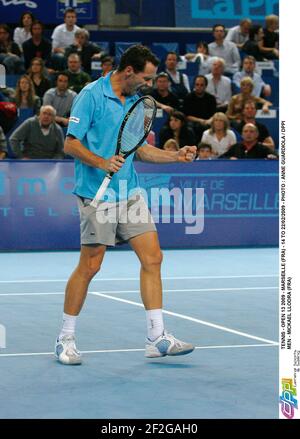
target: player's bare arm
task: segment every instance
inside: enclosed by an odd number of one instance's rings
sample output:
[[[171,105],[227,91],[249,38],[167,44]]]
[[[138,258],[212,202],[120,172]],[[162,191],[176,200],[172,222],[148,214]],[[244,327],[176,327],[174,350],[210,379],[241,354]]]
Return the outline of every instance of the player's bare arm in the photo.
[[[186,146],[175,152],[173,151],[168,151],[162,150],[150,145],[146,145],[139,148],[136,153],[137,157],[141,160],[146,162],[159,163],[167,163],[184,162],[188,163],[193,161],[195,157],[197,149],[195,145],[191,146]]]
[[[118,172],[121,168],[125,160],[119,155],[112,156],[110,159],[105,159],[95,154],[86,148],[79,140],[72,136],[67,136],[65,141],[64,148],[65,153],[74,157],[80,160],[84,163],[92,167],[98,168],[102,169],[107,172]]]

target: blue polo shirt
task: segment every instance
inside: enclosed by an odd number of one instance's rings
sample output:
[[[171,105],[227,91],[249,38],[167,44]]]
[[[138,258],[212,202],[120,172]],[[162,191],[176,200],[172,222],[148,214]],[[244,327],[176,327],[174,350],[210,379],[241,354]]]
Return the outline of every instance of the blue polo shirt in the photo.
[[[110,74],[87,85],[79,94],[75,99],[72,108],[68,128],[67,135],[71,135],[78,139],[86,148],[97,155],[107,159],[115,154],[119,129],[124,117],[134,102],[138,99],[137,95],[127,97],[124,105],[120,100],[113,92],[110,79]],[[97,191],[107,172],[103,170],[86,165],[79,160],[75,158],[75,187],[73,192],[77,195],[93,199]],[[124,199],[129,195],[127,193],[119,192],[119,184],[120,180],[126,180],[128,192],[133,190],[138,187],[138,178],[132,163],[134,155],[134,153],[127,158],[125,163],[122,167],[112,178],[109,188],[106,192],[104,199],[112,202]]]

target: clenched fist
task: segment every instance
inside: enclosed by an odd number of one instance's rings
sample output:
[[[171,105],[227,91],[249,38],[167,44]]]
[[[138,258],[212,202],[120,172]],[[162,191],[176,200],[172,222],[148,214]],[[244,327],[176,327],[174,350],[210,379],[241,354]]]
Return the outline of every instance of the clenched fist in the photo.
[[[197,148],[194,144],[193,146],[185,146],[181,148],[178,152],[178,161],[181,162],[191,162],[194,160],[196,156]]]
[[[104,161],[104,165],[102,169],[103,169],[107,172],[111,172],[115,173],[119,171],[125,162],[125,159],[120,155],[115,155],[117,156],[112,156],[111,158]]]

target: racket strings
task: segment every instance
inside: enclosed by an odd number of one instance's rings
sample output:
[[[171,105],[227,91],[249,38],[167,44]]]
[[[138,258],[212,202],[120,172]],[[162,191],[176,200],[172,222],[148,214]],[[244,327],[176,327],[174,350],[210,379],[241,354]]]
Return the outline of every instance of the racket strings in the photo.
[[[152,100],[145,98],[138,104],[130,114],[126,122],[122,132],[121,139],[121,143],[120,152],[126,153],[130,151],[136,147],[149,132],[153,121],[153,117],[155,112],[155,105]]]

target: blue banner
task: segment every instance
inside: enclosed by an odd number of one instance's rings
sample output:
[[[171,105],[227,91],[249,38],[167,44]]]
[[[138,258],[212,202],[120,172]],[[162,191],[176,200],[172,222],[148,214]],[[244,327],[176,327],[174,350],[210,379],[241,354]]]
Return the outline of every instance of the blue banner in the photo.
[[[169,224],[163,222],[162,199],[160,203],[157,226],[162,246],[172,248],[188,248],[226,246],[255,246],[278,245],[278,161],[244,160],[236,161],[216,160],[196,162],[192,164],[154,165],[137,162],[135,166],[138,172],[141,185],[149,196],[152,187],[172,189],[178,188],[182,191],[191,187],[190,198],[186,201],[193,207],[192,214],[184,215],[182,222],[176,222],[174,217]],[[72,194],[74,165],[72,161],[0,161],[0,250],[58,250],[79,248],[79,220],[76,199]],[[197,210],[196,188],[204,188],[204,230],[199,234],[187,234],[187,227],[194,228],[193,216]]]
[[[76,10],[79,24],[97,23],[97,10],[98,0],[48,0],[50,1],[42,0],[0,0],[0,12],[1,22],[12,23],[18,23],[22,13],[29,10],[38,19],[47,24],[56,24],[63,23],[64,12],[66,8],[71,7]]]
[[[175,0],[175,21],[177,27],[199,27],[206,28],[211,27],[216,24],[223,24],[226,28],[238,25],[241,18],[251,18],[254,23],[264,24],[265,20],[265,16],[272,14],[278,15],[279,11],[279,0],[193,0]]]

